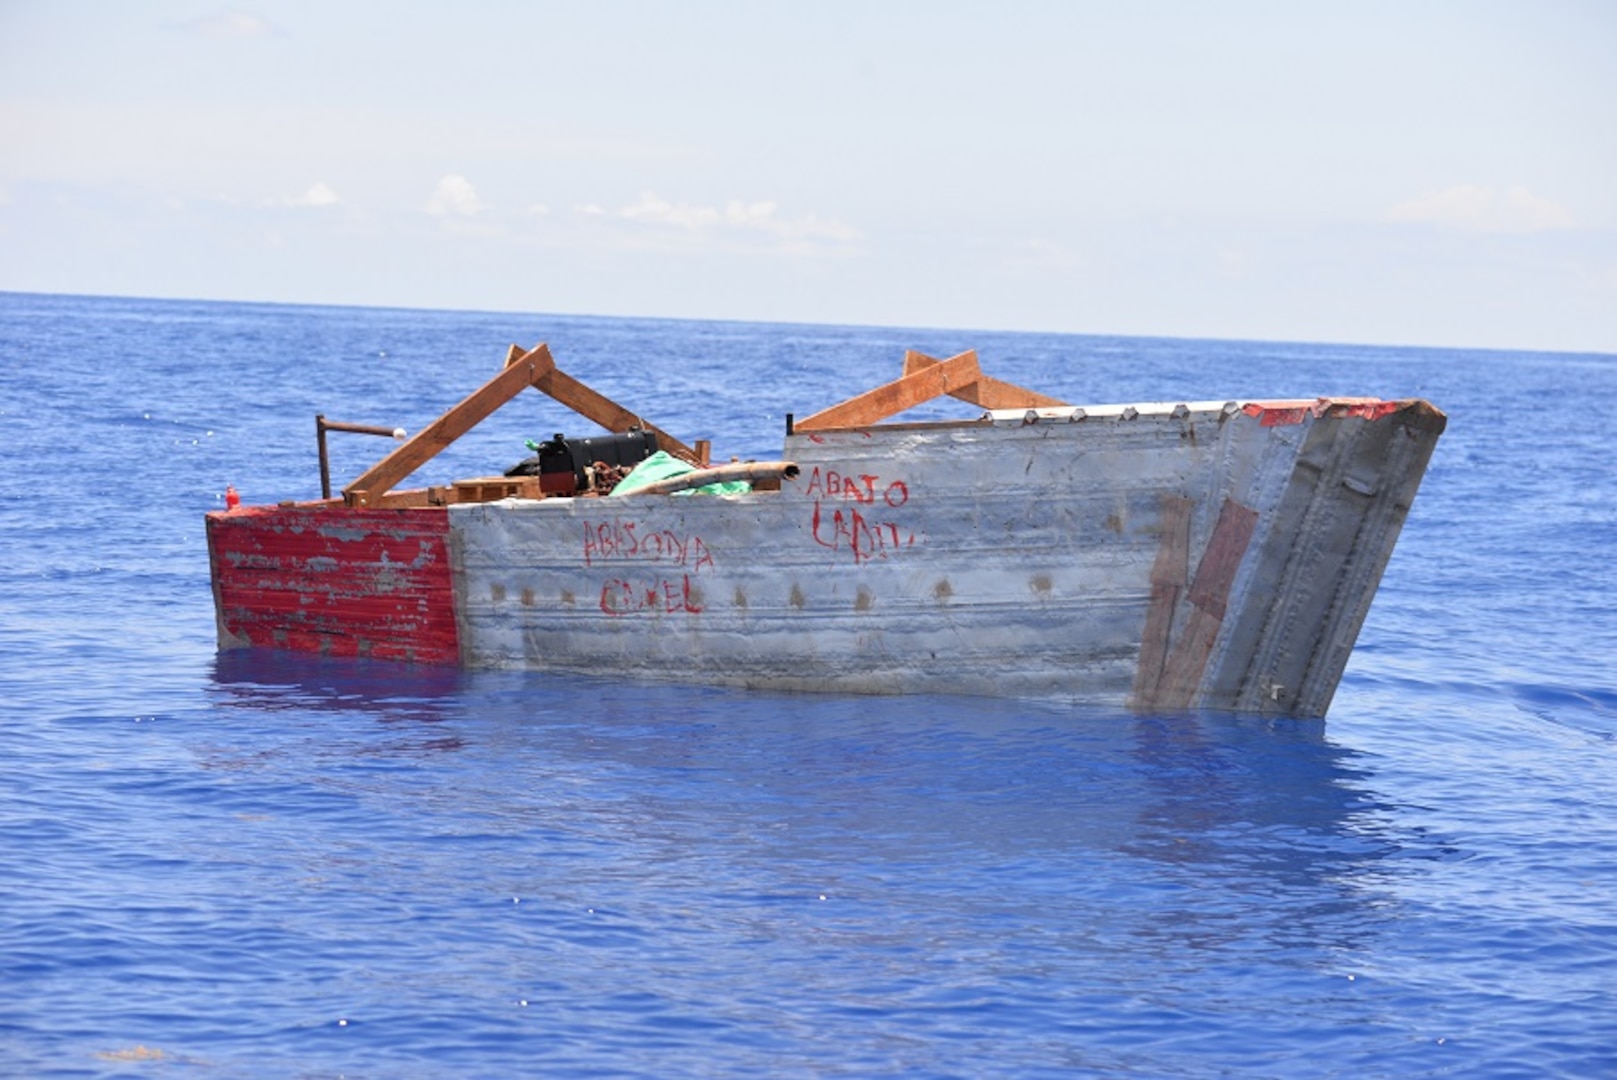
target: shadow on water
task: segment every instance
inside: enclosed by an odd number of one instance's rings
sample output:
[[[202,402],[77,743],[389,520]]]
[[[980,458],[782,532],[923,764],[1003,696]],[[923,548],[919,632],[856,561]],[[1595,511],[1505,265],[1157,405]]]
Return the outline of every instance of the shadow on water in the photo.
[[[311,654],[262,649],[220,650],[214,658],[212,680],[218,707],[266,711],[304,710],[367,713],[391,719],[433,722],[446,718],[448,706],[464,688],[466,674],[454,667],[329,658]]]
[[[600,824],[625,842],[674,852],[728,845],[727,854],[830,866],[904,864],[953,852],[979,863],[1073,859],[1095,851],[1198,875],[1203,881],[1236,880],[1264,891],[1342,883],[1373,884],[1389,856],[1443,857],[1439,845],[1398,831],[1395,811],[1374,796],[1369,764],[1356,752],[1330,741],[1321,722],[1277,721],[1213,714],[1154,717],[1027,701],[937,696],[885,697],[769,693],[512,672],[477,672],[246,650],[219,654],[214,675],[215,704],[228,717],[271,728],[288,713],[328,734],[330,752],[376,753],[366,731],[386,732],[388,753],[461,759],[434,765],[467,811],[498,814],[515,834],[559,816]]]
[[[218,651],[213,662],[209,698],[218,719],[252,728],[272,726],[275,715],[295,716],[300,726],[321,718],[334,745],[355,747],[349,720],[358,716],[374,719],[404,744],[393,748],[428,753],[457,751],[465,747],[462,736],[444,723],[460,714],[465,675],[456,668],[333,658],[263,649],[239,649]]]

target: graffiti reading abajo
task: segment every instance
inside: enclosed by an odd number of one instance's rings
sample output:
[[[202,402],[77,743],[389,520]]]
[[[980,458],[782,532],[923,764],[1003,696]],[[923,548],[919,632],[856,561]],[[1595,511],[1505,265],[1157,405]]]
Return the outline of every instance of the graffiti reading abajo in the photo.
[[[805,490],[814,500],[811,522],[811,532],[815,542],[834,551],[845,551],[851,554],[855,563],[863,563],[915,545],[916,535],[896,521],[885,518],[886,511],[899,509],[907,503],[909,496],[907,484],[899,479],[888,479],[876,474],[847,475],[815,466]],[[827,502],[833,503],[828,516],[823,505]]]

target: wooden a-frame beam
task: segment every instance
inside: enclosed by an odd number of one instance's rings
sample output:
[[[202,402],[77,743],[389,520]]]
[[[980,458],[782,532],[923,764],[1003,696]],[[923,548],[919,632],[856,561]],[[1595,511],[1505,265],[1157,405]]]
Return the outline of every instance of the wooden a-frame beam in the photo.
[[[895,380],[796,422],[793,429],[800,431],[842,427],[856,427],[872,424],[941,395],[954,393],[982,379],[975,351],[969,350],[946,360],[923,366]]]
[[[656,434],[661,448],[696,465],[704,465],[696,451],[558,369],[546,344],[541,343],[530,351],[511,345],[504,370],[398,447],[342,490],[345,503],[351,506],[377,505],[387,492],[528,386],[538,389],[609,430],[620,433],[636,426]]]
[[[653,424],[640,417],[552,365],[532,382],[533,386],[586,418],[615,433],[622,433],[636,427],[656,435],[660,449],[700,467],[705,465],[698,452]],[[533,353],[525,353],[513,344],[507,360],[508,365],[520,363]]]
[[[503,370],[437,419],[422,429],[343,489],[344,501],[351,506],[370,505],[466,432],[555,367],[547,346],[542,344],[523,355],[520,361],[508,364]]]
[[[950,392],[951,396],[986,409],[1053,408],[1065,407],[1068,403],[984,374],[977,382]],[[907,375],[944,362],[915,350],[908,350],[905,356],[904,370]]]

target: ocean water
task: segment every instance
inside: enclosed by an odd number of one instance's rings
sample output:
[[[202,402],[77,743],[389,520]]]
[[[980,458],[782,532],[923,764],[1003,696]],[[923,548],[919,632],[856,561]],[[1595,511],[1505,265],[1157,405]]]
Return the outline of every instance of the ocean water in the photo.
[[[0,295],[0,1075],[37,1077],[884,1076],[1600,1077],[1617,1075],[1617,479],[1603,404],[1617,399],[1617,357]],[[319,487],[313,416],[417,429],[499,369],[506,345],[543,340],[565,368],[685,439],[713,438],[715,455],[778,455],[783,424],[896,374],[908,346],[942,355],[976,347],[988,372],[1081,403],[1329,394],[1429,397],[1451,419],[1326,722],[1128,715],[1027,701],[788,695],[407,666],[216,650],[202,517],[233,483],[248,503],[314,497]],[[518,398],[422,472],[416,483],[501,471],[553,432],[594,433],[538,394]],[[337,487],[388,449],[382,440],[331,435]]]

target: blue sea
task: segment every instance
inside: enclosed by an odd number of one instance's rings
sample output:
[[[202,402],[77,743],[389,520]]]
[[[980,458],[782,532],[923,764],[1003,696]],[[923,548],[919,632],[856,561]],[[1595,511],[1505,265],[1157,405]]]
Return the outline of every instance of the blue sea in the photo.
[[[1617,400],[1617,356],[0,295],[0,1075],[24,1077],[1617,1077],[1617,475],[1607,405]],[[233,484],[250,504],[319,494],[314,417],[417,430],[501,368],[507,345],[542,341],[566,369],[685,440],[713,438],[715,456],[778,456],[783,424],[896,375],[907,347],[942,356],[975,347],[988,373],[1079,403],[1344,395],[1429,398],[1451,417],[1327,721],[1132,715],[1035,701],[777,694],[423,667],[217,650],[202,518]],[[526,394],[422,470],[414,484],[496,473],[529,455],[524,440],[597,432],[539,394]],[[332,433],[332,473],[341,487],[393,444]]]

